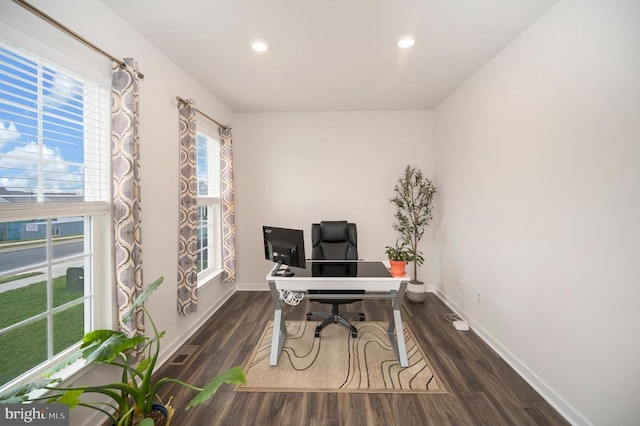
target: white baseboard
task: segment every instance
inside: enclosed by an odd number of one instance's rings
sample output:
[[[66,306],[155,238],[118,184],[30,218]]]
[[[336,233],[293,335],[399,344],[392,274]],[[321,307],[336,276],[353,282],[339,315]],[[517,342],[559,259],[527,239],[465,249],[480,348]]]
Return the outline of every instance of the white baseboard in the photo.
[[[551,405],[569,422],[573,425],[588,426],[592,424],[577,411],[550,387],[502,344],[463,311],[460,308],[457,303],[437,288],[434,292],[452,311],[468,322],[473,331],[488,345]]]
[[[265,282],[261,282],[259,283],[238,283],[236,286],[236,290],[239,291],[269,291],[269,287],[267,283]]]

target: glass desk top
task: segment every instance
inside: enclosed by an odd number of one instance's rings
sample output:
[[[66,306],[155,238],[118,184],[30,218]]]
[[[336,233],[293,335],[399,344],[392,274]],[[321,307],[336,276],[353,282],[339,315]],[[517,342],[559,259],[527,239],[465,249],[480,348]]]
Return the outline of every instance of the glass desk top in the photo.
[[[351,277],[356,278],[382,278],[391,276],[389,271],[382,261],[314,261],[306,260],[306,268],[289,267],[288,269],[294,273],[294,277],[323,278]]]

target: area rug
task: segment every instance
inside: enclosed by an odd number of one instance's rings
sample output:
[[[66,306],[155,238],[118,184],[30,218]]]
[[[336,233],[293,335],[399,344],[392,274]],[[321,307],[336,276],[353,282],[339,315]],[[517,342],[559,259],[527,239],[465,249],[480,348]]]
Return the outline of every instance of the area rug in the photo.
[[[404,330],[409,366],[404,368],[400,366],[386,332],[388,324],[384,322],[354,322],[358,330],[358,337],[354,339],[346,328],[336,323],[323,329],[320,338],[314,338],[315,321],[287,321],[287,336],[277,366],[269,366],[273,324],[271,320],[267,325],[251,358],[249,365],[245,368],[248,385],[236,387],[236,391],[303,392],[346,392],[363,393],[367,392],[384,393],[447,393],[406,324]]]

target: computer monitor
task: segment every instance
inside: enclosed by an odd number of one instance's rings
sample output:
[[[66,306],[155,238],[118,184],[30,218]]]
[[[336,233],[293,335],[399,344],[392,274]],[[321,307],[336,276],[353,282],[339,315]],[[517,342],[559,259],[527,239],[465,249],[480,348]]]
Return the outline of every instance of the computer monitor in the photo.
[[[304,239],[302,230],[283,228],[268,226],[263,226],[263,238],[265,257],[268,260],[278,263],[277,267],[273,270],[272,276],[293,276],[294,272],[289,268],[281,269],[281,265],[287,265],[293,267],[306,268],[305,260]]]

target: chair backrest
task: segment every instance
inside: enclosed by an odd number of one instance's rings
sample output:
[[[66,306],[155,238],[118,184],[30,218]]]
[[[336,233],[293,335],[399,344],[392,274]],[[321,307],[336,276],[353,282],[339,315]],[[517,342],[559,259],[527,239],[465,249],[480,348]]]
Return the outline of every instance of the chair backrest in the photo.
[[[357,228],[355,223],[349,223],[346,221],[320,221],[322,222],[312,224],[311,240],[312,242],[312,259],[321,260],[358,260],[357,243]]]

